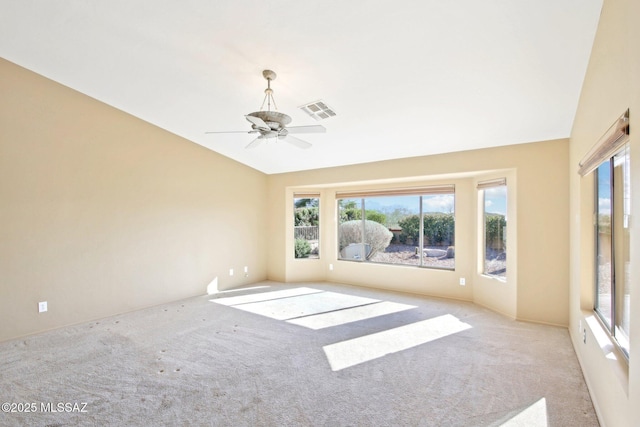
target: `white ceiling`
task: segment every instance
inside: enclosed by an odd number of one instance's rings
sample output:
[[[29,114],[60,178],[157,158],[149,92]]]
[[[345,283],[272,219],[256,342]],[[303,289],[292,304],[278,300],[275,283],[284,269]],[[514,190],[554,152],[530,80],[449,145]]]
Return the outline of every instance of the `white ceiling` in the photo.
[[[314,2],[302,0],[110,0],[0,0],[0,56],[167,130],[268,174],[569,137],[603,0],[327,0]],[[206,135],[205,131],[250,130],[244,115],[260,108],[266,85],[261,73],[267,67],[279,75],[272,85],[278,109],[294,118],[291,126],[317,124],[297,107],[320,98],[336,110],[338,116],[319,122],[327,128],[327,134],[298,135],[314,145],[306,151],[282,142],[272,142],[250,150],[243,149],[254,137],[247,134]]]

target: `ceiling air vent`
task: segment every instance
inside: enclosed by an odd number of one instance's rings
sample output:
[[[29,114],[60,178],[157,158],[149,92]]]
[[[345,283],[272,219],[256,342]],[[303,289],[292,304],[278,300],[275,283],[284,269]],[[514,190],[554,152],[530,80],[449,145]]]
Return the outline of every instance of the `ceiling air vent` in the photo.
[[[334,110],[321,100],[298,107],[302,110],[318,121],[326,119],[335,116],[336,114]]]

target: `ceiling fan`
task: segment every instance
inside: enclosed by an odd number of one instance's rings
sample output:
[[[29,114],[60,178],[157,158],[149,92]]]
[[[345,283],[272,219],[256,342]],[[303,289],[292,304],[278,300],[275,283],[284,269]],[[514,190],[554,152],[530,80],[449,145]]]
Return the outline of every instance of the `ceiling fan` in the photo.
[[[277,76],[275,72],[270,70],[265,70],[261,73],[267,81],[267,87],[265,90],[265,96],[260,111],[250,113],[244,116],[251,124],[251,130],[247,131],[207,132],[207,134],[226,133],[238,133],[259,134],[256,138],[249,143],[245,148],[255,148],[265,140],[273,139],[278,140],[283,140],[297,147],[304,149],[310,148],[313,145],[308,142],[290,135],[292,134],[311,133],[322,133],[326,132],[326,128],[321,125],[298,126],[286,127],[292,120],[290,116],[279,112],[271,110],[271,103],[277,111],[277,109],[270,84]],[[263,110],[265,103],[267,103],[267,110]]]

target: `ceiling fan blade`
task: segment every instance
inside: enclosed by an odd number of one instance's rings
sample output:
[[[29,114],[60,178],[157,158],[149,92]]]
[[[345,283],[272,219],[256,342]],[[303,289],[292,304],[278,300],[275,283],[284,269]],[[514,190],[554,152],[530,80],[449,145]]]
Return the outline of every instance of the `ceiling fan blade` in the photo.
[[[261,144],[264,139],[260,137],[256,138],[248,144],[245,148],[246,149],[251,149],[256,147]]]
[[[265,131],[268,131],[272,129],[261,119],[261,118],[249,115],[245,115],[246,120],[250,122],[254,125],[255,125],[257,129]]]
[[[324,126],[320,125],[311,125],[307,126],[301,126],[287,127],[286,129],[289,133],[293,134],[306,133],[324,133],[326,132],[326,128]]]
[[[259,131],[257,130],[252,130],[250,131],[208,131],[204,133],[207,134],[217,134],[236,133],[248,133],[246,134],[256,133]]]
[[[313,146],[312,145],[311,143],[310,143],[295,137],[289,135],[285,135],[278,138],[279,139],[283,139],[287,142],[299,148],[303,149],[307,149]]]

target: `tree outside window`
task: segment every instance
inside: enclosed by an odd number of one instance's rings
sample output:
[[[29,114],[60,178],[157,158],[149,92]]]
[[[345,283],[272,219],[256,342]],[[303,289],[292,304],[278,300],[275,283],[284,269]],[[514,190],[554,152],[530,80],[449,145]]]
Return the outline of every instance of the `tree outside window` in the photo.
[[[294,254],[295,258],[300,258],[319,259],[319,247],[320,201],[319,196],[315,197],[297,197],[294,195],[293,207],[294,215]]]

